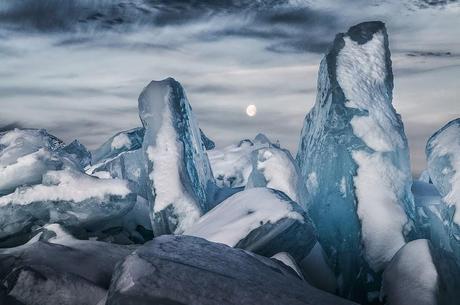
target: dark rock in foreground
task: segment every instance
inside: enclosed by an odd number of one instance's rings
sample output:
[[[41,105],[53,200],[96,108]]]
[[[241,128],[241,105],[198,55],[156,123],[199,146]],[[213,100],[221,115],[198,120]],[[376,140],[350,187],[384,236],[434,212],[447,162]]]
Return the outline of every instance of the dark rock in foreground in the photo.
[[[212,243],[200,238],[188,236],[166,236],[161,236],[146,244],[130,255],[116,268],[108,294],[107,305],[180,304],[199,305],[252,304],[287,304],[291,305],[300,304],[354,304],[311,287],[297,276],[293,270],[282,263],[241,250],[232,248],[222,244]]]

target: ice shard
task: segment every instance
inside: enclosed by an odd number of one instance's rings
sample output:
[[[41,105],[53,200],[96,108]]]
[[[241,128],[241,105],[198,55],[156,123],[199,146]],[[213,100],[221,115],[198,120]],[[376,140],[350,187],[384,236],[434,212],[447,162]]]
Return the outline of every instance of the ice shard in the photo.
[[[215,184],[212,172],[201,136],[200,130],[182,86],[172,78],[159,81],[152,81],[142,92],[139,97],[139,113],[145,132],[142,148],[146,162],[146,172],[148,176],[149,191],[147,195],[151,206],[151,213],[152,225],[155,235],[174,233],[180,233],[192,224],[204,213],[212,208]]]
[[[92,158],[91,154],[84,145],[77,140],[75,140],[63,148],[63,151],[69,154],[70,158],[83,169],[91,164],[91,160]]]
[[[206,149],[207,150],[211,150],[215,148],[215,143],[209,138],[204,133],[200,128],[200,133],[202,141]]]
[[[304,281],[289,267],[277,260],[264,257],[217,243],[213,243],[197,237],[165,235],[156,238],[142,246],[126,258],[116,268],[109,291],[106,305],[143,305],[152,304],[229,305],[258,304],[272,305],[288,304],[293,305],[307,304],[311,305],[329,304],[344,305],[353,303],[312,287]]]
[[[103,161],[114,157],[125,151],[130,151],[135,150],[141,148],[144,134],[145,132],[144,128],[140,127],[129,130],[120,132],[116,134],[109,139],[97,149],[93,153],[93,160],[92,164],[94,165]]]
[[[316,226],[320,241],[338,278],[340,294],[365,303],[374,299],[378,295],[381,271],[399,249],[405,244],[414,212],[413,199],[410,188],[412,183],[407,142],[402,122],[392,105],[393,78],[387,32],[383,22],[365,22],[350,28],[347,33],[338,34],[320,65],[316,103],[305,119],[298,151],[296,158],[311,198],[310,214]]]
[[[452,121],[447,124],[434,134],[427,142],[426,151],[429,176],[436,187],[439,191],[444,203],[450,207],[453,214],[453,222],[460,227],[460,118]]]

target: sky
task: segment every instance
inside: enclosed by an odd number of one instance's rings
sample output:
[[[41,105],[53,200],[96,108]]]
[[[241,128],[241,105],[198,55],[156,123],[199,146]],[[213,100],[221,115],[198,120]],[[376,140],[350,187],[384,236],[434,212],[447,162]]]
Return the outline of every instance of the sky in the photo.
[[[385,21],[389,35],[395,81],[393,105],[402,116],[411,151],[412,171],[417,176],[425,166],[424,148],[428,137],[449,121],[460,116],[460,5],[457,1],[413,0],[404,1],[342,0],[303,1],[297,0],[206,0],[202,1],[140,0],[2,0],[0,4],[0,130],[15,127],[43,128],[67,142],[78,139],[90,149],[95,149],[116,132],[140,126],[137,109],[137,99],[141,91],[150,81],[173,77],[183,85],[201,128],[220,148],[263,131],[273,141],[278,140],[295,155],[304,118],[315,101],[319,63],[335,35],[360,22],[374,20]],[[250,117],[244,112],[249,104],[257,105],[257,115]]]

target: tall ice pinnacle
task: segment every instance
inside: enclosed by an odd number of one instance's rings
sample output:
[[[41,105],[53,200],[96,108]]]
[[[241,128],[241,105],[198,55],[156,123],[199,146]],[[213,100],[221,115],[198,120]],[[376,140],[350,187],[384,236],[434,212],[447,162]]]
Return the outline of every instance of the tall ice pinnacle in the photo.
[[[310,214],[317,228],[319,239],[329,258],[330,263],[336,273],[340,294],[365,303],[378,296],[381,272],[398,250],[404,245],[411,226],[413,203],[408,146],[402,122],[392,105],[393,78],[387,32],[383,22],[365,22],[350,28],[347,33],[338,34],[328,52],[321,63],[318,78],[316,103],[305,119],[296,159],[311,197]]]
[[[146,169],[149,179],[148,183],[151,190],[148,194],[151,211],[151,220],[155,235],[174,233],[180,233],[197,220],[202,214],[210,209],[212,203],[210,199],[215,185],[214,180],[199,128],[182,86],[172,78],[159,81],[152,81],[141,93],[139,99],[139,115],[145,129],[145,133],[142,146],[146,163]]]

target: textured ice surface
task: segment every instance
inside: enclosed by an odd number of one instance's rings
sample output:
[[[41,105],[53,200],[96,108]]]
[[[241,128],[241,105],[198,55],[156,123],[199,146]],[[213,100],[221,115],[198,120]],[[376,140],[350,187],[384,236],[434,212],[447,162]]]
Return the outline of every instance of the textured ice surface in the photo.
[[[388,305],[437,305],[438,274],[431,255],[429,241],[425,239],[420,239],[409,242],[398,251],[385,270],[383,277],[382,294],[386,299]]]
[[[92,158],[91,153],[87,150],[85,146],[77,140],[75,140],[69,144],[63,148],[63,149],[76,164],[80,165],[80,168],[83,169],[89,165],[91,164],[91,160]]]
[[[153,81],[144,89],[139,97],[139,114],[145,130],[143,149],[145,156],[149,187],[148,197],[151,207],[152,226],[156,235],[172,233],[180,233],[196,221],[202,214],[211,209],[215,188],[214,180],[199,128],[182,86],[171,77],[162,81]]]
[[[104,298],[105,293],[109,286],[113,271],[117,263],[136,248],[95,241],[79,240],[74,238],[58,225],[47,225],[42,231],[26,244],[18,247],[0,250],[0,304],[60,304],[97,304],[100,299]],[[14,303],[19,301],[23,303]]]
[[[426,151],[428,166],[428,171],[433,183],[439,191],[445,203],[453,208],[454,213],[453,220],[456,224],[460,226],[460,118],[450,122],[443,127],[432,136],[430,138],[427,143]]]
[[[0,238],[20,232],[34,224],[40,225],[57,222],[67,226],[87,226],[99,221],[110,219],[127,213],[132,207],[136,199],[136,195],[132,192],[127,181],[112,179],[99,179],[71,169],[66,169],[57,171],[49,171],[44,174],[42,184],[20,187],[13,193],[0,197]]]
[[[246,185],[246,189],[256,187],[266,187],[278,190],[283,192],[294,201],[297,202],[305,209],[307,208],[309,199],[306,187],[301,177],[300,170],[288,150],[275,147],[268,147],[266,148],[261,148],[252,152],[252,171],[249,177]]]
[[[137,150],[124,151],[115,156],[111,157],[91,166],[86,169],[87,174],[101,178],[114,178],[128,180],[135,184],[137,189],[137,193],[147,199],[148,185],[146,170],[144,154],[142,149],[135,149]]]
[[[211,139],[207,137],[201,129],[200,130],[201,140],[202,140],[204,147],[205,145],[206,150],[211,150],[215,148],[215,144]]]
[[[71,273],[58,272],[51,267],[40,265],[34,265],[30,266],[21,266],[12,271],[1,283],[4,288],[3,296],[0,296],[0,303],[12,305],[16,304],[51,305],[96,305],[98,301],[104,298],[106,294],[106,290],[96,285],[85,279]]]
[[[235,194],[227,199],[203,216],[193,225],[183,232],[185,234],[204,238],[208,240],[251,251],[269,257],[279,252],[288,252],[296,259],[300,261],[309,253],[316,241],[315,233],[308,217],[298,204],[291,200],[282,193],[268,188],[253,188]]]
[[[252,141],[247,139],[242,141],[237,145],[231,145],[222,149],[214,149],[208,152],[209,158],[217,185],[221,187],[243,187],[247,184],[248,178],[252,170],[252,161],[251,156],[252,152],[262,148],[270,147],[272,144],[265,135],[260,134]]]
[[[126,131],[122,131],[116,134],[109,139],[97,149],[92,153],[93,159],[92,165],[94,165],[104,160],[112,158],[120,154],[121,152],[135,150],[141,148],[144,134],[145,132],[144,128],[140,127]]]
[[[408,147],[401,119],[392,106],[393,79],[386,27],[380,22],[366,22],[353,27],[345,34],[337,35],[333,45],[321,63],[318,79],[318,90],[316,103],[305,119],[297,159],[307,187],[312,199],[310,214],[316,226],[320,241],[339,280],[340,293],[364,302],[368,296],[365,291],[379,291],[379,273],[405,242],[405,232],[408,228],[409,219],[406,215],[405,210],[413,217],[413,199],[410,190],[411,182]]]
[[[109,292],[106,305],[117,305],[178,304],[199,305],[278,304],[334,304],[339,305],[352,303],[312,287],[298,277],[293,270],[274,260],[256,255],[239,249],[234,249],[223,244],[213,243],[200,238],[188,236],[174,236],[170,235],[159,237],[141,247],[123,261],[116,269]]]

